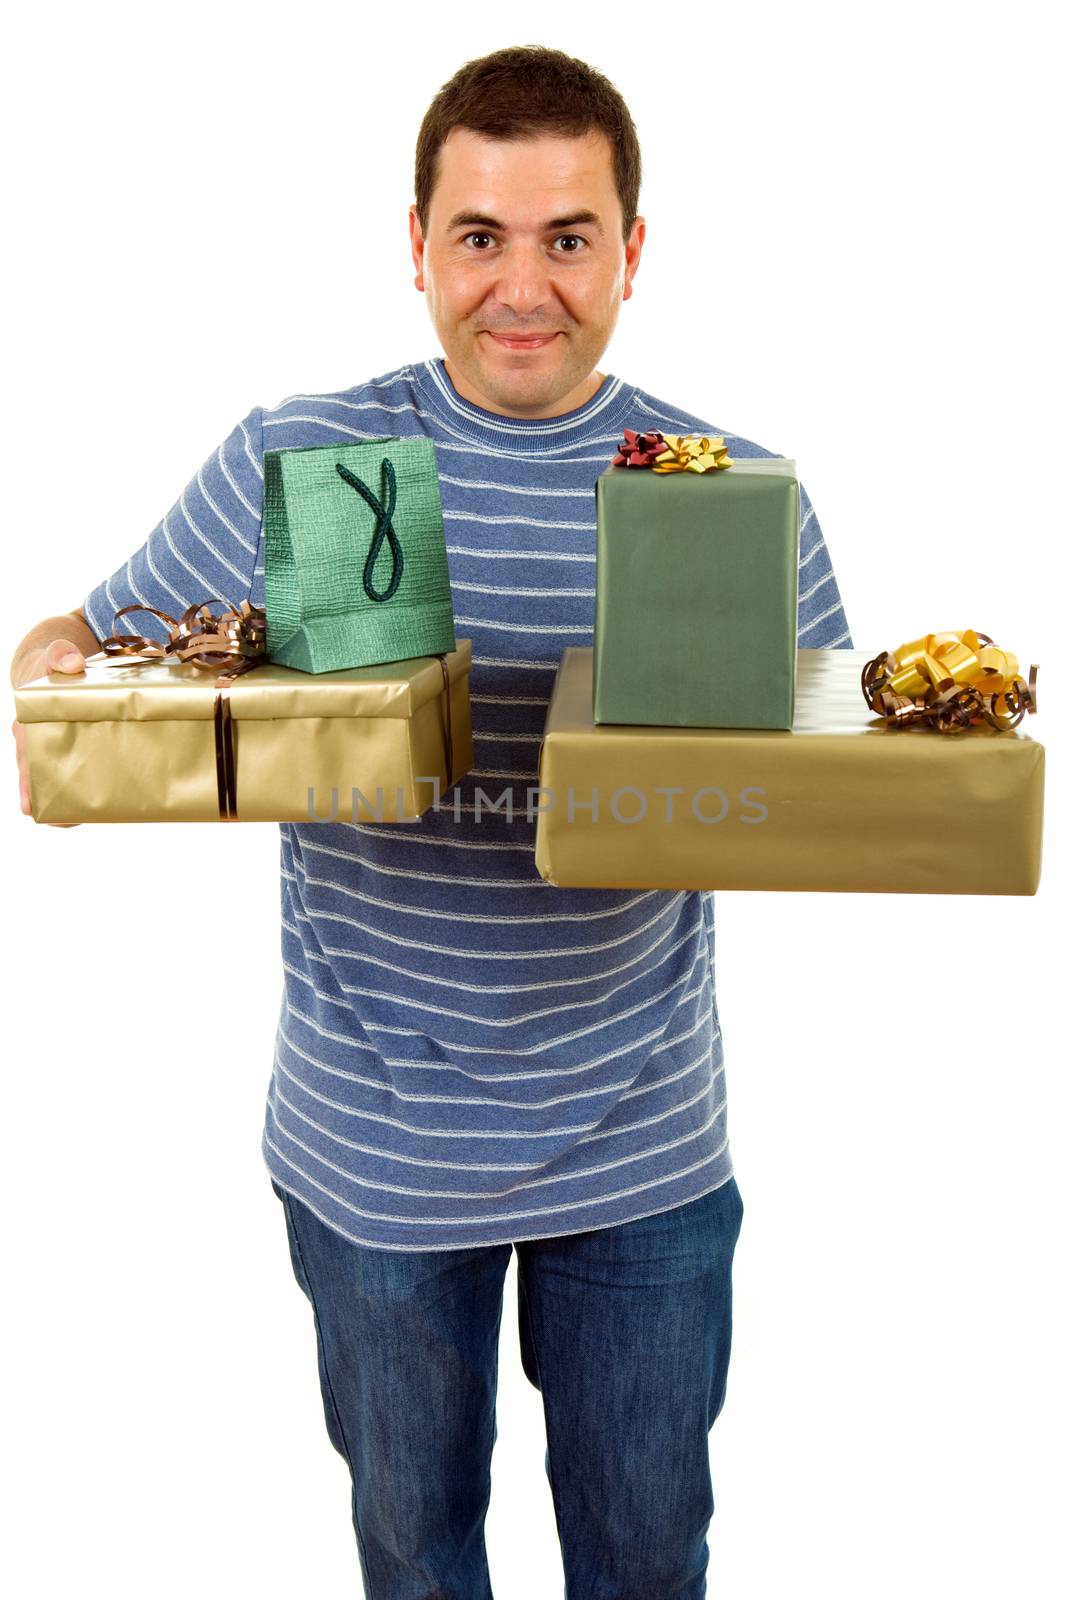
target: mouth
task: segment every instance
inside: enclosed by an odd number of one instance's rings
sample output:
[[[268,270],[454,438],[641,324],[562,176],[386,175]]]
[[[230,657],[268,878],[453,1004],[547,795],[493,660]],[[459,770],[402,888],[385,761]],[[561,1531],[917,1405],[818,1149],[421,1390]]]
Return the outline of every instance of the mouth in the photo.
[[[551,343],[554,338],[558,336],[556,332],[540,336],[509,336],[495,333],[490,330],[486,330],[495,342],[505,348],[519,350],[528,350],[539,349]]]

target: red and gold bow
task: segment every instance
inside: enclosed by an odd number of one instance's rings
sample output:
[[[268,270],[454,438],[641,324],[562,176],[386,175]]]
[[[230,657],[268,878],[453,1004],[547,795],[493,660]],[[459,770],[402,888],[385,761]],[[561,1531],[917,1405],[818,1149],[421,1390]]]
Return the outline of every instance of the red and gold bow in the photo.
[[[922,722],[946,734],[956,732],[981,719],[1001,732],[1017,726],[1026,712],[1037,714],[1036,687],[1037,664],[1031,665],[1028,684],[1019,674],[1017,656],[996,647],[989,636],[972,630],[933,633],[903,644],[894,652],[885,651],[862,667],[861,685],[867,704],[896,728]]]
[[[703,472],[731,467],[732,463],[723,436],[711,438],[696,434],[668,435],[656,430],[640,433],[624,427],[624,439],[612,461],[612,465],[635,467],[651,466],[654,471],[664,473],[682,471]]]

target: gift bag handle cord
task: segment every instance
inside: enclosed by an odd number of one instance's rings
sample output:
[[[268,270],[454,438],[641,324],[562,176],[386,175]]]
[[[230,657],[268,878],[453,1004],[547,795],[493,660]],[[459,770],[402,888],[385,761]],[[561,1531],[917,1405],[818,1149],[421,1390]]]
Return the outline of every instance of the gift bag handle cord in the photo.
[[[361,478],[342,463],[334,463],[341,478],[358,492],[375,513],[376,521],[374,533],[363,571],[363,586],[368,597],[374,601],[388,601],[396,591],[402,575],[404,562],[403,553],[392,522],[397,497],[395,469],[390,459],[385,457],[381,464],[386,487],[384,505]],[[393,573],[388,587],[382,591],[375,590],[372,576],[375,563],[384,539],[388,540],[393,559]]]

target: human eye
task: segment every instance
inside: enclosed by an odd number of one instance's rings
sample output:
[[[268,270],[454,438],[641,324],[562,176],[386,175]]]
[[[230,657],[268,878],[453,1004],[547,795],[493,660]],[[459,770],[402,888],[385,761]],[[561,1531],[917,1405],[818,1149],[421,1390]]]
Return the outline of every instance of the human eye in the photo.
[[[581,247],[585,247],[588,243],[583,237],[575,234],[564,234],[557,237],[557,243],[561,240],[568,240]],[[581,249],[567,249],[563,253],[575,254],[581,253]]]
[[[465,243],[469,240],[474,239],[479,239],[492,240],[494,236],[483,230],[472,232],[462,236],[461,242]]]

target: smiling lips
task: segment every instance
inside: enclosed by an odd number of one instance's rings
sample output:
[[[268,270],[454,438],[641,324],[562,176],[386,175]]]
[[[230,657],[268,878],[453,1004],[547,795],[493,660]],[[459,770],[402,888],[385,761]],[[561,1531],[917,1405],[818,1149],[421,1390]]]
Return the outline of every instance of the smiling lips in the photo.
[[[507,348],[519,350],[538,349],[552,341],[556,336],[555,332],[542,336],[509,336],[495,333],[491,330],[487,330],[495,341]]]

